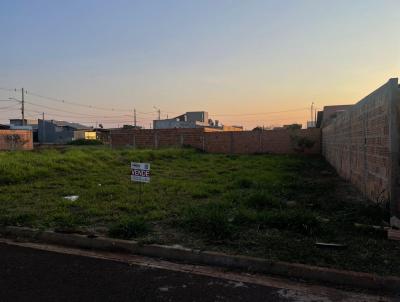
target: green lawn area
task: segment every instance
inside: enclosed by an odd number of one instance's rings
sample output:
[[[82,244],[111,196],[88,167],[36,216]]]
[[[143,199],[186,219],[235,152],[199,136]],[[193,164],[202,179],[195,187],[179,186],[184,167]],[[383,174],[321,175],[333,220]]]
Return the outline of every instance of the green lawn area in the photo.
[[[400,275],[400,243],[386,240],[385,232],[366,227],[356,227],[354,223],[369,225],[381,225],[387,217],[386,211],[375,205],[367,204],[350,185],[339,179],[331,167],[320,157],[269,155],[226,155],[206,154],[190,149],[135,150],[131,149],[111,150],[101,146],[70,146],[60,150],[46,150],[27,152],[0,152],[0,224],[27,226],[63,231],[94,232],[113,237],[137,240],[144,243],[177,244],[188,247],[261,257],[273,260],[279,260],[378,273],[388,275]],[[144,192],[141,202],[138,196],[139,184],[130,182],[130,161],[151,162],[152,182],[144,185]],[[314,244],[318,241],[347,244],[347,248],[338,250],[322,249]],[[75,201],[64,199],[68,195],[79,195],[79,199]]]

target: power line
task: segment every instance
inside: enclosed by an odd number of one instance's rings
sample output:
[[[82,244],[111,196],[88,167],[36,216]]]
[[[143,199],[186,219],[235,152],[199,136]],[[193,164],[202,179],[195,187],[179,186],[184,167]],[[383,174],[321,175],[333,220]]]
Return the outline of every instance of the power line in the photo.
[[[68,117],[77,119],[81,122],[88,122],[86,123],[95,122],[101,120],[108,123],[118,122],[123,123],[123,122],[130,123],[132,122],[132,120],[128,120],[126,116],[125,117],[121,117],[121,119],[115,119],[115,117],[114,116],[114,120],[104,119],[100,119],[100,118],[96,120],[95,119],[88,121],[81,121],[81,119],[90,118],[90,117],[80,116],[82,117],[70,116],[62,114],[53,113],[49,112],[46,112],[46,115],[64,118]],[[37,114],[37,115],[41,115],[42,113],[41,111],[35,110],[28,110],[29,112],[33,112]],[[148,121],[143,119],[141,120],[137,120],[137,122],[143,122]],[[93,118],[95,118],[96,117],[91,117]]]
[[[65,104],[70,105],[86,108],[93,109],[108,111],[127,112],[127,111],[131,112],[133,110],[131,109],[120,109],[101,107],[100,106],[86,105],[79,103],[68,101],[65,100],[52,97],[41,94],[35,93],[30,91],[26,91],[26,94],[32,95],[36,97],[56,102]],[[137,113],[147,115],[151,115],[157,113],[157,111],[153,111],[145,112],[137,111]],[[16,89],[2,88],[0,88],[2,90],[14,92],[16,92]]]
[[[74,102],[64,100],[32,92],[28,90],[26,93],[34,96],[52,101],[70,105],[93,109],[109,111],[127,112],[132,112],[132,109],[120,109],[101,107],[100,106],[86,105]],[[304,108],[299,108],[287,110],[277,111],[264,112],[244,113],[234,114],[236,113],[214,113],[211,115],[222,116],[242,116],[259,115],[263,115],[283,113],[299,111],[306,110],[310,109],[306,107],[302,107]],[[142,114],[151,115],[157,113],[157,114],[161,111],[166,113],[175,114],[182,114],[177,112],[165,111],[157,108],[157,110],[148,112],[144,112],[136,111],[137,113]],[[15,91],[14,89],[0,88],[1,89],[9,91]]]
[[[122,118],[126,119],[127,117],[128,116],[123,116],[107,117],[89,116],[84,116],[68,115],[57,113],[50,112],[46,112],[46,114],[52,115],[60,117],[69,118],[81,119],[88,118],[100,119],[104,120],[113,119]],[[43,111],[39,111],[31,109],[30,108],[29,112],[33,112],[40,113]]]
[[[0,87],[0,90],[14,92],[16,92],[16,89],[6,88]]]
[[[104,115],[104,116],[93,114],[89,114],[81,113],[65,110],[64,110],[49,106],[37,104],[29,101],[25,101],[26,104],[29,104],[38,107],[40,107],[61,112],[73,114],[77,116],[96,117],[100,117],[98,118],[105,117],[110,117],[131,116],[127,114],[123,115],[110,115],[112,116]]]
[[[309,110],[309,108],[307,107],[302,107],[304,108],[299,108],[286,110],[278,111],[263,112],[247,113],[237,113],[239,114],[231,113],[212,113],[209,115],[214,116],[242,116],[261,115],[276,114],[283,113],[300,111]],[[161,110],[165,113],[176,114],[183,114],[181,113]]]
[[[131,117],[135,120],[138,112],[141,115],[153,115],[158,112],[158,117],[160,120],[160,110],[158,107],[156,111],[144,112],[136,111],[136,109],[119,109],[88,105],[78,103],[59,99],[32,92],[24,91],[28,94],[40,98],[63,104],[68,105],[97,110],[111,111],[116,112],[133,112],[133,115],[129,114],[117,115],[102,115],[76,112],[57,108],[28,101],[24,102],[36,107],[45,108],[56,112],[67,113],[69,117],[80,119],[87,117],[87,118],[108,119],[114,119]],[[292,112],[309,110],[309,108],[299,108],[287,110],[263,112],[243,113],[215,113],[211,116],[227,116],[237,117],[264,116],[272,114],[276,114]],[[0,87],[0,90],[14,92],[18,90]],[[257,122],[257,120],[243,120],[237,121],[237,123],[250,122]],[[183,114],[177,112],[165,111],[163,110],[164,113],[177,114]],[[47,113],[53,115],[67,117],[64,113],[63,115],[55,113]],[[2,107],[5,109],[12,108],[10,107]],[[13,101],[11,100],[0,100],[1,101]],[[148,119],[142,119],[141,121],[150,120]],[[22,101],[15,99],[15,101],[23,102]],[[42,111],[38,111],[36,112],[42,113]],[[280,120],[284,120],[282,117]]]
[[[278,111],[265,112],[251,113],[233,114],[225,114],[215,113],[212,115],[219,116],[242,116],[259,115],[263,115],[274,114],[283,113],[300,111],[309,110],[309,108],[303,107],[305,108],[300,108],[288,110]]]
[[[283,121],[306,120],[306,117],[281,117],[283,118],[278,118],[268,119],[270,118],[265,119],[247,120],[234,120],[236,121],[230,120],[224,121],[224,123],[257,123],[262,122],[266,123],[268,122]]]
[[[89,105],[80,104],[75,102],[68,101],[59,99],[53,97],[45,96],[40,94],[34,93],[30,91],[29,94],[34,96],[52,101],[66,104],[76,106],[93,109],[108,111],[112,111],[125,112],[129,111],[130,113],[133,109],[119,109],[102,107]],[[137,113],[142,114],[154,114],[155,112],[156,111],[147,112],[143,112],[137,111]]]
[[[0,109],[4,109],[13,108],[18,109],[15,107],[19,105],[17,104],[13,104],[13,105],[2,107],[0,107]]]

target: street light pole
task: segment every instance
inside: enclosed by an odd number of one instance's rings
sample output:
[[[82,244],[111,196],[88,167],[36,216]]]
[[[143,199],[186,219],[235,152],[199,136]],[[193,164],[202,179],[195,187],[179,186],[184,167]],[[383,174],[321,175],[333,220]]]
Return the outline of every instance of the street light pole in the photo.
[[[154,106],[152,107],[157,110],[158,114],[158,120],[162,119],[161,118],[161,110],[158,108]]]
[[[25,117],[24,112],[25,114],[24,109],[24,88],[21,89],[22,93],[21,106],[22,122],[22,126],[25,126]]]

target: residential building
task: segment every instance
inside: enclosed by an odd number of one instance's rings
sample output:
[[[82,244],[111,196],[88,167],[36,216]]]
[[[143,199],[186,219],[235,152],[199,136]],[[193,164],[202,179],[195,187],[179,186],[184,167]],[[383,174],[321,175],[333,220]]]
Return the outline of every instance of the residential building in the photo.
[[[88,140],[99,140],[103,142],[104,144],[108,144],[109,142],[109,137],[110,129],[96,128],[95,129],[79,130],[75,130],[73,140],[77,140],[81,139]]]
[[[21,126],[25,125],[26,126],[36,126],[37,129],[38,124],[38,120],[36,119],[24,119],[24,123],[22,123],[22,119],[17,118],[15,119],[10,119],[10,125]]]
[[[203,128],[212,130],[227,131],[242,131],[244,127],[238,126],[228,126],[220,124],[218,120],[214,121],[208,117],[208,112],[202,111],[196,111],[194,112],[187,112],[174,118],[158,120],[153,120],[153,129],[163,129],[186,128]]]
[[[186,113],[176,117],[168,119],[156,120],[153,121],[153,129],[160,129],[183,128],[193,128],[204,127],[208,126],[209,121],[208,120],[208,113],[203,111],[197,112],[186,112]]]
[[[36,119],[24,119],[24,123],[23,124],[22,119],[18,118],[14,118],[16,119],[10,119],[10,129],[19,130],[31,130],[32,132],[33,138],[33,142],[38,142],[38,120]]]
[[[79,130],[88,130],[93,128],[76,123],[72,123],[64,121],[48,120],[39,120],[38,127],[38,138],[40,143],[59,144],[64,144],[69,142],[73,140],[74,136],[74,131]]]

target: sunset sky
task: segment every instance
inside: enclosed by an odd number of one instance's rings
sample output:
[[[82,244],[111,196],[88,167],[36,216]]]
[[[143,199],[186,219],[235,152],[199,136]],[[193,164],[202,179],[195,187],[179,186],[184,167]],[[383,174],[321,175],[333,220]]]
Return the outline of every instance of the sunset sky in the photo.
[[[400,73],[400,0],[286,1],[183,0],[135,1],[49,1],[11,1],[1,0],[0,8],[0,101],[15,97],[20,98],[20,94],[6,89],[23,88],[28,89],[26,111],[28,117],[38,117],[43,110],[48,118],[67,120],[93,125],[97,122],[109,127],[133,122],[132,111],[137,108],[139,124],[149,127],[151,120],[157,116],[154,107],[160,108],[162,117],[177,115],[186,111],[204,110],[224,124],[244,125],[248,130],[257,125],[277,125],[295,122],[305,123],[310,116],[309,107],[313,101],[319,109],[326,105],[354,103]],[[7,123],[9,117],[20,117],[17,103],[1,101],[0,106],[0,123]],[[36,95],[54,98],[46,99]]]

